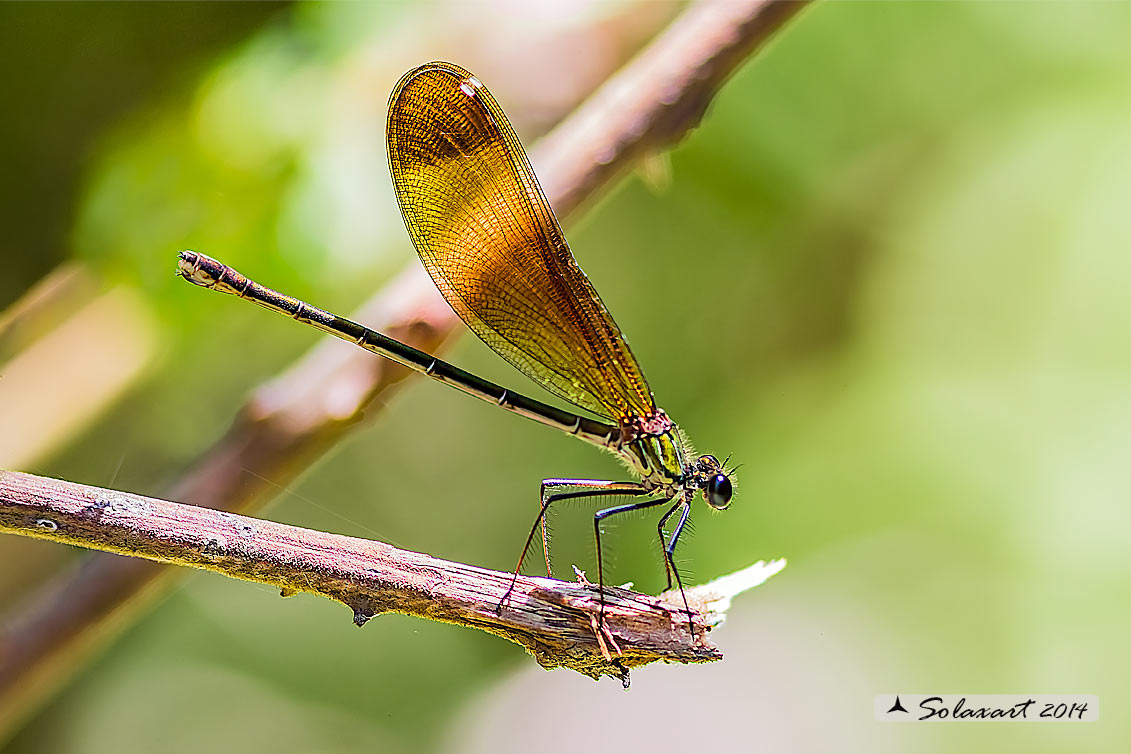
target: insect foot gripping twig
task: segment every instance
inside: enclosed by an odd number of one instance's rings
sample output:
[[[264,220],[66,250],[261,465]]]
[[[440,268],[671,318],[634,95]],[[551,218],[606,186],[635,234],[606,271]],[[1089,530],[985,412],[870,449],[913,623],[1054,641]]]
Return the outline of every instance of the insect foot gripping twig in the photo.
[[[732,574],[686,590],[694,624],[694,636],[688,632],[687,615],[677,591],[654,597],[615,587],[605,587],[605,626],[599,631],[596,623],[599,607],[596,584],[590,582],[578,571],[578,584],[545,592],[539,596],[585,616],[582,630],[578,632],[577,624],[560,625],[549,643],[544,633],[535,644],[523,644],[546,669],[565,666],[595,678],[607,675],[620,678],[627,689],[630,669],[654,662],[657,653],[668,655],[664,660],[682,662],[709,662],[723,658],[721,653],[707,638],[707,633],[723,623],[733,597],[760,584],[784,568],[784,559],[767,562],[761,561]],[[562,582],[537,581],[565,586]]]

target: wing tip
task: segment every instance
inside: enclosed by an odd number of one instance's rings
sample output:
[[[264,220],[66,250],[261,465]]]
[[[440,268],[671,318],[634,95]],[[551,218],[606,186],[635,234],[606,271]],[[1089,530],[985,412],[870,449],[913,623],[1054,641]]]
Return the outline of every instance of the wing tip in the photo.
[[[441,72],[449,74],[454,78],[461,80],[465,79],[479,81],[476,77],[468,71],[460,66],[450,62],[441,60],[435,60],[414,67],[401,76],[390,95],[388,103],[391,110],[406,87],[415,79],[424,74],[432,72]]]

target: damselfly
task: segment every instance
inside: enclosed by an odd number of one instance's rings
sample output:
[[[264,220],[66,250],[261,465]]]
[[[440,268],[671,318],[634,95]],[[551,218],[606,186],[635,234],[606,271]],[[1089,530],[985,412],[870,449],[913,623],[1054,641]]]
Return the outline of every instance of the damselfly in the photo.
[[[549,507],[566,500],[623,496],[636,500],[598,511],[593,519],[600,598],[600,623],[604,625],[605,603],[601,521],[627,512],[663,508],[657,527],[669,588],[679,586],[690,625],[691,613],[673,555],[699,491],[711,508],[726,509],[732,497],[731,473],[713,455],[695,455],[682,432],[659,407],[623,335],[572,254],[519,141],[498,103],[477,78],[454,64],[435,61],[410,71],[398,82],[390,98],[387,130],[388,154],[394,188],[406,226],[422,262],[453,309],[490,348],[551,393],[599,418],[568,412],[501,387],[361,325],[262,286],[218,261],[192,251],[181,252],[178,273],[197,285],[233,294],[318,328],[506,410],[556,428],[624,458],[640,481],[551,478],[542,481],[539,512],[524,545],[509,588],[498,607],[501,612],[510,598],[529,548],[541,527],[548,574],[550,568],[545,519]]]

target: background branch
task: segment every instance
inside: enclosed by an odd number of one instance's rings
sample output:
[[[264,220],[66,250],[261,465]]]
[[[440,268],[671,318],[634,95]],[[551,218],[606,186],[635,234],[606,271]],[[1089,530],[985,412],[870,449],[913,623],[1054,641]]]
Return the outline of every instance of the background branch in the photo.
[[[563,218],[640,157],[671,146],[696,123],[723,80],[806,3],[759,0],[698,3],[682,15],[633,62],[532,151],[532,159],[551,203]],[[406,373],[404,369],[355,349],[335,348],[327,343],[315,348],[283,375],[255,391],[224,437],[206,451],[168,491],[167,496],[202,506],[231,511],[252,511],[307,467],[389,398]],[[82,659],[126,624],[126,618],[163,591],[163,580],[172,572],[155,562],[98,555],[47,589],[20,612],[8,618],[0,636],[0,735],[14,726],[82,666]],[[377,297],[354,314],[354,318],[422,350],[436,351],[457,327],[457,320],[415,262]]]

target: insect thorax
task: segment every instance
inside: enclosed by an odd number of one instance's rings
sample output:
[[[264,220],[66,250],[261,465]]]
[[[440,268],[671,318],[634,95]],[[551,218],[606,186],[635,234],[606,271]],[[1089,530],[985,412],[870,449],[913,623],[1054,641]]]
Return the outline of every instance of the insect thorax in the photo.
[[[659,491],[675,493],[687,475],[685,443],[678,429],[659,409],[655,415],[621,428],[629,438],[621,447],[621,451],[630,461],[633,468],[641,478],[643,484]]]

